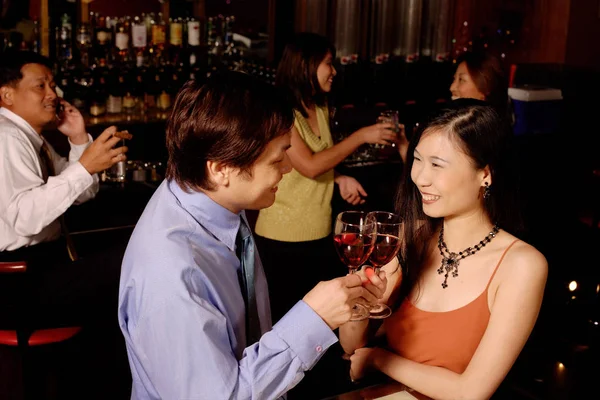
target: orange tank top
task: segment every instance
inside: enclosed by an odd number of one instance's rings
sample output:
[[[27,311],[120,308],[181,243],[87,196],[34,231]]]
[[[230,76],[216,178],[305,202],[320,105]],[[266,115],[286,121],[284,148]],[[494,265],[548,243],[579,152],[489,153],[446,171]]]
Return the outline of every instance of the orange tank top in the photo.
[[[414,306],[408,299],[404,300],[399,309],[384,321],[388,347],[393,351],[403,357],[423,364],[442,367],[457,373],[464,372],[476,350],[481,340],[489,322],[490,314],[488,303],[488,289],[493,278],[505,255],[517,240],[515,240],[507,248],[502,255],[491,276],[485,290],[475,299],[466,305],[454,310],[443,312],[432,312],[424,311]]]

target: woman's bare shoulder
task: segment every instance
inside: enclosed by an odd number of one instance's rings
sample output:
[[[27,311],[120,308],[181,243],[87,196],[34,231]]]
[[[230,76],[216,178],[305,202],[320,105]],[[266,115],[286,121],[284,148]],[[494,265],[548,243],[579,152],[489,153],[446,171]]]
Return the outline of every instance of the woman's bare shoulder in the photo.
[[[548,264],[544,255],[532,245],[509,234],[508,238],[510,243],[516,241],[506,253],[503,262],[505,266],[506,275],[512,277],[512,279],[541,279],[545,280],[547,276]]]

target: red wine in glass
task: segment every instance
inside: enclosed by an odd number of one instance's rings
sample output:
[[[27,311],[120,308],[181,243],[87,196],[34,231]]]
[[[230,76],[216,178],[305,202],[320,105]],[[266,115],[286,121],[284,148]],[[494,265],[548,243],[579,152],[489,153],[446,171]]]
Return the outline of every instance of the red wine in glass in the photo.
[[[366,262],[373,248],[372,240],[372,236],[349,233],[334,235],[334,244],[339,256],[343,263],[347,265],[350,269],[355,270],[359,268],[364,262]]]
[[[368,214],[376,220],[376,229],[377,233],[374,245],[369,259],[370,263],[374,266],[377,274],[381,268],[391,262],[398,253],[400,249],[400,233],[402,224],[398,215],[392,213],[380,211],[375,211]],[[369,318],[374,319],[381,319],[389,317],[393,311],[385,304],[379,304],[370,308],[370,314]]]
[[[370,256],[370,261],[373,265],[377,267],[381,267],[391,262],[398,253],[399,249],[400,243],[399,237],[389,234],[378,234]]]
[[[349,268],[349,271],[352,275],[363,263],[367,261],[373,248],[374,240],[376,233],[376,227],[375,220],[365,212],[361,211],[347,211],[339,214],[336,218],[334,229],[334,245],[339,256],[342,262]],[[350,321],[359,321],[368,318],[369,314],[368,308],[360,304],[354,304],[353,311]]]

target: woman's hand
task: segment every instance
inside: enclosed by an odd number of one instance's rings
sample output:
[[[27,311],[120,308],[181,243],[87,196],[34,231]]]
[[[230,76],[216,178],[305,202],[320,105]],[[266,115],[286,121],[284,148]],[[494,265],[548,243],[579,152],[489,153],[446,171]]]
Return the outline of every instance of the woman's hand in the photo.
[[[335,181],[338,185],[340,192],[341,197],[346,201],[352,205],[356,205],[365,203],[364,197],[366,197],[367,193],[359,182],[355,178],[348,176],[344,175],[340,175],[335,178]]]
[[[394,126],[392,123],[376,123],[376,124],[359,129],[356,133],[360,135],[363,143],[380,144],[385,145],[389,145],[396,142],[398,138],[396,134],[393,130]]]
[[[406,136],[405,126],[401,123],[399,126],[399,131],[397,137],[397,142],[396,142],[399,153],[401,158],[403,162],[406,162],[407,154],[408,150],[409,142]]]
[[[378,350],[377,348],[359,348],[351,355],[350,359],[351,363],[350,370],[350,377],[352,381],[356,381],[363,378],[372,368],[373,364],[373,360],[375,355]]]

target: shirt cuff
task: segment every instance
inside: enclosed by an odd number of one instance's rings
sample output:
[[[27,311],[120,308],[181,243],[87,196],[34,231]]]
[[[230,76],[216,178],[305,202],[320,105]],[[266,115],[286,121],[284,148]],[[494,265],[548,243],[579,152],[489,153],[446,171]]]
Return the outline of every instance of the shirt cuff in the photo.
[[[280,338],[288,344],[290,348],[299,358],[303,364],[305,370],[311,369],[330,346],[337,342],[338,338],[318,314],[303,301],[299,301],[288,313],[283,316],[277,324],[273,327],[273,331],[277,333]]]
[[[74,191],[80,193],[84,191],[91,186],[94,182],[94,176],[90,174],[80,162],[75,162],[67,167],[59,176],[64,177],[74,186]]]
[[[90,146],[93,141],[93,137],[88,133],[88,142],[83,144],[77,145],[72,143],[69,137],[68,142],[70,143],[69,144],[71,148],[71,154],[75,153],[81,156],[86,149]]]

